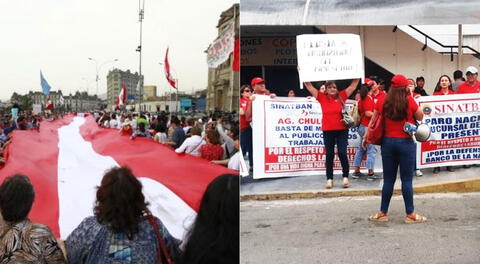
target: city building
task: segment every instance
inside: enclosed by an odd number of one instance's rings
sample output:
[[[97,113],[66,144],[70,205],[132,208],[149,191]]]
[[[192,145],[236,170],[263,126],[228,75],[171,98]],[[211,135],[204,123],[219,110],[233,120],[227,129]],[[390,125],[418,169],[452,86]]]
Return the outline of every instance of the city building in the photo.
[[[232,52],[227,60],[226,60],[215,68],[209,68],[208,77],[208,88],[206,98],[206,111],[211,112],[216,110],[233,111],[238,111],[239,107],[239,72],[233,70],[233,66],[234,56]],[[218,29],[218,36],[221,37],[229,27],[233,26],[234,34],[234,38],[237,39],[239,35],[239,4],[235,4],[220,15],[217,27]]]
[[[122,83],[125,82],[126,87],[127,91],[127,103],[131,104],[137,101],[138,97],[137,96],[137,87],[139,80],[139,75],[137,72],[133,73],[129,70],[125,71],[115,68],[112,70],[110,70],[107,76],[107,104],[109,109],[114,109],[116,101],[120,93],[122,87]]]
[[[144,86],[143,93],[144,91],[143,98],[145,100],[149,100],[151,98],[155,98],[157,95],[157,87],[153,85],[147,85],[149,86]]]

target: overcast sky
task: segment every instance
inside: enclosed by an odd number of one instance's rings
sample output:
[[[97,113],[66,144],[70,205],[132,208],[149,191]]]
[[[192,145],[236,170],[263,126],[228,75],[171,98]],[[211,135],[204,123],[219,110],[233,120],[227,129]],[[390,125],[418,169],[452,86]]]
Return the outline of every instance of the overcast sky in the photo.
[[[12,1],[0,0],[0,73],[1,79],[0,100],[8,100],[13,92],[24,94],[30,90],[41,91],[40,82],[40,69],[53,90],[61,89],[64,94],[73,93],[78,90],[87,91],[91,94],[96,93],[95,74],[95,62],[88,60],[88,57],[96,58],[98,64],[118,58],[118,62],[105,64],[100,70],[99,94],[106,94],[106,77],[108,70],[114,67],[124,70],[138,71],[138,52],[135,51],[139,43],[138,0],[112,0],[20,0]],[[164,60],[166,47],[170,46],[169,59],[172,68],[179,80],[180,91],[202,90],[207,87],[208,70],[204,51],[217,35],[217,24],[221,13],[240,0],[213,0],[201,1],[179,0],[175,1],[159,0],[145,0],[145,12],[143,27],[142,71],[145,77],[145,85],[157,85],[159,95],[168,90],[163,71],[163,66],[158,64]]]

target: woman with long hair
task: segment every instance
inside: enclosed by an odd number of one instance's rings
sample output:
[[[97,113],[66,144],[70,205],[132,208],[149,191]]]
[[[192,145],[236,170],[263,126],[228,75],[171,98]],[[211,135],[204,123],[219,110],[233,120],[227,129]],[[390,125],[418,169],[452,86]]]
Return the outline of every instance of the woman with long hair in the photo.
[[[239,263],[239,176],[231,174],[224,174],[214,179],[208,186],[203,196],[195,221],[186,237],[187,241],[186,245],[180,260],[180,264],[228,264]]]
[[[220,144],[220,136],[216,129],[212,129],[206,131],[205,139],[206,143],[201,145],[198,151],[200,155],[200,157],[209,161],[216,160],[220,160],[222,157],[224,152],[224,148]]]
[[[441,75],[436,85],[433,95],[444,95],[455,94],[454,90],[453,92],[452,82],[449,76],[447,75]]]
[[[142,185],[127,167],[109,169],[105,174],[97,191],[93,216],[85,218],[80,224],[68,237],[65,243],[69,263],[157,263],[165,261],[165,254],[160,254],[159,238],[163,240],[171,258],[175,259],[178,255],[178,241],[172,237],[159,219],[151,215],[142,192]]]
[[[437,83],[433,94],[434,96],[445,95],[456,94],[453,90],[452,83],[450,77],[447,75],[441,75]],[[433,171],[434,174],[438,174],[441,170],[440,167],[435,167],[434,166]],[[446,168],[449,172],[453,172],[454,168],[451,166],[447,166]]]
[[[393,191],[398,169],[400,168],[400,176],[402,183],[402,193],[405,205],[406,213],[405,223],[417,223],[426,221],[426,217],[414,213],[413,192],[413,175],[415,160],[416,145],[411,136],[403,130],[405,122],[413,123],[417,120],[423,120],[423,113],[413,98],[407,94],[406,88],[409,83],[407,79],[402,75],[395,75],[391,81],[391,87],[385,99],[378,102],[375,107],[374,116],[379,113],[383,116],[384,124],[384,133],[381,145],[381,150],[384,182],[382,190],[380,211],[368,218],[372,221],[383,222],[388,221],[388,210]],[[364,138],[364,145],[367,143]]]
[[[338,93],[337,87],[334,81],[327,81],[325,84],[326,91],[323,93],[317,91],[310,82],[303,83],[312,95],[316,95],[316,99],[320,103],[322,110],[322,127],[324,143],[326,151],[326,159],[325,164],[327,181],[326,186],[327,190],[333,187],[333,163],[335,152],[335,145],[337,145],[338,154],[342,167],[343,185],[344,189],[349,187],[349,183],[348,179],[349,173],[349,166],[347,154],[348,136],[348,128],[342,121],[342,111],[346,100],[353,92],[356,88],[359,82],[359,79],[354,79],[348,87]]]
[[[377,150],[374,145],[368,145],[366,149],[363,148],[361,144],[362,144],[363,138],[371,118],[373,114],[375,104],[372,97],[369,93],[370,88],[375,83],[371,82],[361,86],[359,94],[360,94],[360,99],[358,103],[358,111],[361,117],[360,125],[358,127],[358,131],[360,138],[360,144],[357,149],[353,163],[354,169],[352,176],[352,178],[358,178],[363,175],[360,171],[360,166],[362,161],[365,154],[367,155],[366,164],[368,171],[367,179],[374,180],[374,173],[375,159]]]

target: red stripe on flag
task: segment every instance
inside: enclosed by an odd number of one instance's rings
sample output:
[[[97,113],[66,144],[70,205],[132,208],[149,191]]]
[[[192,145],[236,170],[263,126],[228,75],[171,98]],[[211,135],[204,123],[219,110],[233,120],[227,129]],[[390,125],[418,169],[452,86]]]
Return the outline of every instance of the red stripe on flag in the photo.
[[[185,154],[177,154],[171,148],[155,142],[150,139],[138,138],[134,140],[130,140],[128,136],[120,136],[117,130],[100,128],[94,121],[92,117],[88,117],[85,124],[80,127],[80,133],[85,140],[91,142],[94,150],[99,154],[110,156],[115,159],[118,164],[129,166],[137,177],[147,177],[156,180],[164,185],[186,202],[189,206],[198,211],[201,198],[208,184],[216,177],[225,173],[231,173],[236,174],[237,172],[209,162],[200,158]]]
[[[2,181],[7,177],[16,174],[23,174],[29,177],[34,187],[35,193],[35,200],[29,218],[33,221],[49,226],[56,237],[60,237],[58,224],[59,212],[58,189],[58,158],[59,152],[58,147],[58,129],[63,126],[68,124],[74,120],[72,116],[64,119],[51,122],[41,122],[40,131],[23,131],[17,130],[11,133],[11,142],[5,150],[6,166],[0,170],[0,180]]]

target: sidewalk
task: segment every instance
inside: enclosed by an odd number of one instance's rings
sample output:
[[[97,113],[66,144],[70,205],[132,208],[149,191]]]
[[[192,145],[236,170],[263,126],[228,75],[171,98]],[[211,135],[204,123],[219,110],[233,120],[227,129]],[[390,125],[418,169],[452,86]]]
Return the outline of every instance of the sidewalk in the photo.
[[[241,178],[240,194],[241,201],[252,200],[263,200],[296,199],[322,197],[356,196],[375,195],[380,195],[381,190],[383,183],[382,179],[371,181],[364,178],[356,179],[349,178],[350,182],[350,188],[342,188],[342,180],[341,175],[334,175],[334,187],[331,189],[325,189],[326,179],[324,175],[313,176],[293,177],[266,179],[260,179],[254,180],[252,174]],[[426,169],[422,169],[423,177],[418,177],[414,176],[414,189],[415,193],[432,193],[455,192],[480,192],[480,166],[472,166],[468,169],[458,165],[453,172],[448,172],[445,167],[436,175],[432,173],[432,168]],[[400,177],[397,176],[394,194],[401,194],[401,184]]]

